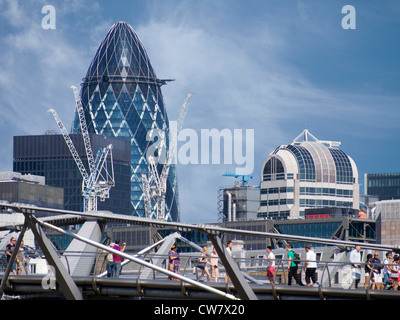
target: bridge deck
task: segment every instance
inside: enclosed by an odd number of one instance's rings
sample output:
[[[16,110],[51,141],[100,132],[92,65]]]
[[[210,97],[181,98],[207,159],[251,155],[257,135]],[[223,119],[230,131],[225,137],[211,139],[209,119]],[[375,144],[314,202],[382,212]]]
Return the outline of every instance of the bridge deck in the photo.
[[[179,281],[161,280],[141,280],[130,278],[104,278],[82,277],[74,277],[73,279],[83,295],[84,299],[138,299],[142,298],[151,299],[185,299],[220,300],[221,296],[212,293],[190,284]],[[287,286],[289,285],[262,285],[252,284],[251,287],[259,300],[345,300],[350,299],[367,300],[375,300],[400,299],[400,292],[385,290],[345,289],[339,287],[335,288],[313,287],[301,287],[297,285]],[[39,298],[43,299],[52,298],[58,298],[62,299],[63,295],[59,288],[51,289],[46,283],[43,276],[23,275],[18,276],[10,276],[8,280],[8,284],[4,290],[4,294],[8,296],[17,296],[22,299],[32,299]],[[206,283],[217,289],[237,296],[237,292],[232,284],[228,285],[224,283]]]

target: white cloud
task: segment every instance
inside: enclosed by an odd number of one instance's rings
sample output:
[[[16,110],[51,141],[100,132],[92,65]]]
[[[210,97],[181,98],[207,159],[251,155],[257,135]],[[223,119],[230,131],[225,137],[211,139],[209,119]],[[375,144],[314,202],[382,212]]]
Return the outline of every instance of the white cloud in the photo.
[[[19,5],[17,1],[9,1],[4,14],[11,25],[0,33],[0,44],[3,49],[0,52],[0,93],[1,97],[0,108],[2,125],[0,129],[2,145],[6,151],[0,161],[1,168],[12,168],[12,136],[17,135],[42,134],[48,130],[58,130],[55,122],[47,112],[50,107],[56,108],[66,125],[71,123],[75,105],[73,93],[69,86],[73,84],[79,86],[86,66],[82,58],[85,53],[85,47],[77,47],[69,41],[66,33],[60,28],[53,30],[46,30],[41,28],[41,2]],[[19,23],[14,23],[18,19]]]
[[[205,128],[254,128],[256,133],[255,150],[256,165],[260,166],[267,155],[280,144],[290,143],[304,128],[317,129],[316,135],[321,139],[335,140],[339,137],[362,136],[364,141],[373,134],[367,130],[354,131],[358,124],[366,124],[377,129],[383,126],[395,127],[398,122],[399,114],[391,115],[390,111],[396,103],[397,98],[389,98],[371,93],[356,94],[349,90],[339,90],[311,82],[307,77],[308,70],[301,70],[292,62],[282,58],[281,53],[290,48],[291,37],[281,38],[287,31],[275,35],[269,30],[275,21],[259,23],[259,28],[250,35],[244,34],[233,29],[228,38],[224,33],[217,32],[219,25],[196,24],[185,16],[180,20],[176,18],[158,20],[153,18],[148,24],[141,25],[136,31],[141,38],[158,76],[162,78],[175,78],[176,82],[171,83],[164,87],[163,91],[170,120],[176,120],[182,102],[188,91],[194,94],[183,126],[199,130]],[[216,218],[218,185],[230,183],[221,175],[226,171],[233,171],[231,167],[222,165],[197,166],[178,166],[178,172],[182,213],[182,219],[195,220],[205,215],[212,222]],[[310,8],[299,4],[298,9],[304,24],[311,24],[309,20]],[[259,182],[260,168],[256,166],[253,174],[257,177],[253,184]],[[379,101],[388,112],[382,115],[377,108]],[[320,38],[323,34],[323,30],[314,31]],[[381,130],[379,134],[387,134],[391,131]],[[384,121],[376,121],[377,117],[383,117]],[[328,135],[319,137],[318,131]]]

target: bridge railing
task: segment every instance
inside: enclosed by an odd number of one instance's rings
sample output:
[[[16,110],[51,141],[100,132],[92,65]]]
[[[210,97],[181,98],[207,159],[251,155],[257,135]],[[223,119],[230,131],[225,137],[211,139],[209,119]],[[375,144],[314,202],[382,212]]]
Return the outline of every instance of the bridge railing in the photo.
[[[378,281],[365,273],[365,267],[366,263],[359,263],[360,268],[356,269],[348,262],[326,261],[317,261],[316,275],[320,286],[327,288],[332,288],[355,289],[355,280],[359,278],[358,288],[365,288],[370,289],[372,285]],[[263,258],[234,258],[240,269],[247,277],[248,280],[263,285],[271,285],[266,276],[267,270],[267,260]],[[136,278],[139,280],[165,280],[169,278],[164,274],[131,261],[122,267],[121,277]],[[200,257],[198,253],[181,253],[180,260],[179,274],[198,280],[203,271],[199,265],[199,261]],[[39,251],[23,251],[28,261],[21,274],[25,275],[28,274],[36,275],[49,273],[46,261]],[[289,272],[288,267],[288,260],[284,259],[276,259],[273,281],[275,285],[287,285]],[[90,276],[95,277],[105,270],[106,261],[105,254],[99,251],[95,254],[87,254],[88,259],[84,259],[81,261],[92,261],[91,264],[92,271]],[[150,253],[137,257],[151,263],[155,263],[164,268],[168,269],[168,255],[158,255],[153,253]],[[215,276],[212,273],[210,265],[206,265],[211,277],[210,282],[225,283],[226,270],[220,260],[218,266],[219,275],[216,282]],[[62,261],[70,273],[70,260],[79,252],[62,255]],[[4,251],[0,252],[0,272],[4,272],[7,265],[7,261]],[[301,261],[298,267],[298,273],[300,274],[302,283],[306,284],[305,278],[304,261]],[[379,265],[371,265],[372,268],[380,267],[382,280],[383,282],[383,263]],[[207,274],[206,273],[201,280],[207,282]],[[292,281],[292,285],[296,285],[296,281]]]

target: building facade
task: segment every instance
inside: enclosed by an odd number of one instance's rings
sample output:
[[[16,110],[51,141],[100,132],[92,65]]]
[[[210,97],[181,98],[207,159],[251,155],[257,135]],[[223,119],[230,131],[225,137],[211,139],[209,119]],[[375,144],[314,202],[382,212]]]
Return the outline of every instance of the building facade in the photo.
[[[370,174],[366,173],[364,176],[364,193],[367,195],[379,196],[379,200],[385,200],[400,199],[400,173],[390,173]]]
[[[142,174],[146,174],[150,181],[154,180],[150,170],[146,154],[153,143],[151,135],[156,129],[165,133],[167,149],[169,145],[169,124],[161,90],[161,86],[167,82],[157,78],[145,49],[137,35],[130,25],[124,22],[118,22],[112,26],[97,51],[95,56],[90,65],[81,88],[81,98],[89,131],[101,135],[119,137],[129,140],[131,145],[131,214],[137,216],[145,216],[144,196],[142,182]],[[178,188],[174,165],[171,165],[167,182],[166,201],[166,215],[169,221],[179,221]],[[78,118],[76,114],[73,126],[73,132],[77,133],[80,129]],[[158,164],[157,171],[162,172],[164,164]]]
[[[37,176],[29,174],[25,175],[15,172],[0,172],[0,200],[9,202],[10,203],[15,203],[13,202],[28,204],[46,208],[64,209],[64,196],[63,189],[51,186],[45,184],[45,177],[41,176]],[[38,217],[49,215],[49,213],[43,212],[38,212],[34,215]]]
[[[359,209],[359,195],[358,172],[355,162],[339,148],[340,142],[318,140],[305,129],[291,144],[279,146],[264,161],[261,172],[260,208],[258,214],[258,218],[273,219],[279,219],[304,218],[306,208],[315,208],[332,207],[354,209]]]
[[[400,232],[399,234],[400,226],[400,200],[383,200],[375,203],[375,214],[377,217],[376,221],[377,227],[377,243],[384,244],[400,246]]]
[[[26,136],[15,136],[13,143],[13,171],[25,174],[31,174],[44,177],[47,185],[64,189],[64,204],[66,210],[79,211],[83,210],[82,183],[83,179],[75,161],[70,151],[61,134],[46,134],[48,135]],[[90,134],[91,145],[94,155],[99,148],[112,144],[113,161],[115,181],[115,186],[110,189],[110,197],[104,201],[98,201],[98,210],[107,210],[121,214],[130,214],[130,145],[128,140],[121,139]],[[81,134],[71,134],[70,137],[84,165],[87,166],[87,158],[82,136]]]
[[[219,190],[219,208],[218,219],[220,222],[231,221],[236,221],[253,220],[257,219],[257,212],[259,208],[260,204],[260,188],[246,185],[238,186],[240,185],[236,185],[231,188],[223,188]]]

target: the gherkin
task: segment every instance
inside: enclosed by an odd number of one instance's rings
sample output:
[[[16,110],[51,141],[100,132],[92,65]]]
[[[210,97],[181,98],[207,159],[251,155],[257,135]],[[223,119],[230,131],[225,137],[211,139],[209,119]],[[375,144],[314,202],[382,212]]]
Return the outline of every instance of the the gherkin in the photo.
[[[145,216],[141,174],[144,173],[149,175],[149,167],[146,158],[147,149],[154,142],[145,140],[149,129],[160,129],[168,133],[169,125],[162,94],[161,87],[164,82],[158,79],[154,71],[147,54],[139,38],[131,26],[124,22],[119,22],[113,25],[100,45],[83,81],[81,92],[81,98],[89,131],[100,135],[124,138],[131,140],[131,196],[132,214],[136,216]],[[179,221],[178,192],[175,167],[171,165],[167,182],[166,205],[166,216],[173,221]],[[75,115],[72,131],[77,133],[80,127],[77,115]],[[162,171],[162,164],[157,168]]]

